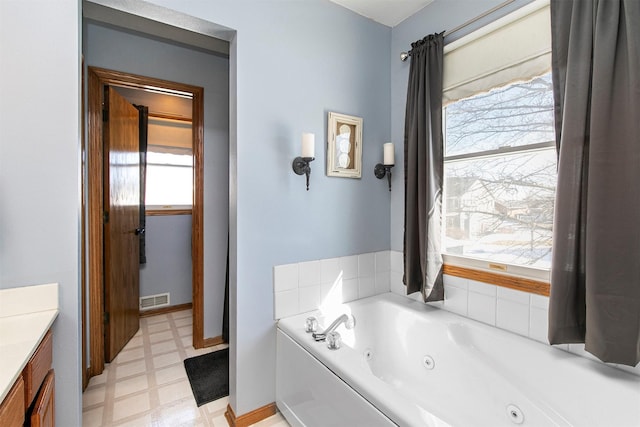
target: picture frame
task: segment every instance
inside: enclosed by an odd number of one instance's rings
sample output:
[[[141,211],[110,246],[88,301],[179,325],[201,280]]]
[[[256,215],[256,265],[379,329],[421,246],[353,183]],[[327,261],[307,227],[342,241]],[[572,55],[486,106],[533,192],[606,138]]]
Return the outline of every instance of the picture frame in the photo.
[[[362,136],[363,118],[332,112],[328,112],[328,119],[327,146],[327,176],[351,178],[361,178],[362,164]]]

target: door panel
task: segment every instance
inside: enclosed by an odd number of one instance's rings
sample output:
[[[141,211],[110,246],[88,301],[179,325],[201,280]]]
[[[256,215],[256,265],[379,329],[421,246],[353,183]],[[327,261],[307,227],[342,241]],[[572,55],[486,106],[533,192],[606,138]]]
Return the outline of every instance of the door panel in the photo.
[[[55,386],[55,374],[53,369],[50,369],[45,378],[39,391],[30,416],[31,427],[55,427],[55,394],[54,390]]]
[[[139,230],[140,176],[139,140],[139,119],[138,110],[113,89],[106,86],[104,98],[105,103],[104,144],[104,193],[105,225],[104,230],[105,318],[105,360],[110,363],[139,328]]]

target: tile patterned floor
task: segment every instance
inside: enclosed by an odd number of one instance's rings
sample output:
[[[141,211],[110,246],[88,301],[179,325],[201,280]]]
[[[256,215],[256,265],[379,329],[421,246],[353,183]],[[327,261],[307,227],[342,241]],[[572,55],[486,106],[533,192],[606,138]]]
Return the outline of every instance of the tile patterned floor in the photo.
[[[83,395],[83,427],[111,426],[152,427],[177,426],[192,427],[228,427],[224,414],[228,401],[227,396],[197,408],[183,364],[184,359],[225,348],[227,344],[197,350],[192,347],[192,314],[191,309],[140,319],[140,329],[112,363],[106,365],[103,373],[91,379]],[[289,423],[287,423],[279,413],[254,425],[256,427],[288,427]]]

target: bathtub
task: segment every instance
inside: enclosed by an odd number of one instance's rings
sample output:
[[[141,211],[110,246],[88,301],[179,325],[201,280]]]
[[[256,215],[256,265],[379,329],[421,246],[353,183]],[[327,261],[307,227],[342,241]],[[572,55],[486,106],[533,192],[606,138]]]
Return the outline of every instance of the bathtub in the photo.
[[[338,310],[323,317],[319,310],[278,320],[277,332],[276,404],[289,423],[294,426],[488,426],[640,426],[640,377],[508,332],[396,295],[388,293],[345,304]],[[310,315],[318,318],[321,330],[342,312],[351,313],[356,319],[355,329],[348,330],[342,325],[336,330],[342,335],[342,348],[329,350],[325,342],[316,342],[304,330],[304,321]]]

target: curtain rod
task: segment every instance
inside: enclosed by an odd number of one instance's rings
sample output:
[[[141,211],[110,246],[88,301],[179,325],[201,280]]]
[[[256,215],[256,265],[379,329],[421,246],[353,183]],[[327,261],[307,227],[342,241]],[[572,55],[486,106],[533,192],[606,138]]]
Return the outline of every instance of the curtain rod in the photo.
[[[472,24],[481,19],[510,4],[516,0],[507,0],[477,16],[451,29],[444,32],[444,38]],[[407,52],[401,52],[400,57],[401,61],[406,61],[411,54],[411,51]]]

